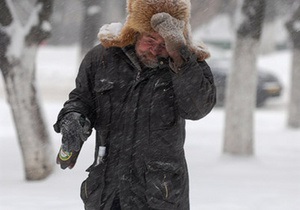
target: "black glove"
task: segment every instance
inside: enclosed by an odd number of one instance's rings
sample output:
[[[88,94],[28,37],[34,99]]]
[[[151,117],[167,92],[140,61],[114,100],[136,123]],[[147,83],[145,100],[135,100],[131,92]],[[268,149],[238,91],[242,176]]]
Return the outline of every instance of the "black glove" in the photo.
[[[63,117],[59,122],[60,130],[62,137],[62,145],[57,156],[56,162],[60,165],[62,169],[69,167],[71,170],[75,164],[82,146],[84,141],[90,136],[91,132],[91,125],[90,121],[80,114],[75,112],[70,112]]]
[[[62,135],[62,148],[64,151],[71,152],[77,152],[80,150],[82,142],[86,141],[89,136],[90,136],[91,132],[91,124],[89,120],[88,120],[82,115],[78,113],[74,112],[70,112],[63,117],[60,122],[60,131]]]

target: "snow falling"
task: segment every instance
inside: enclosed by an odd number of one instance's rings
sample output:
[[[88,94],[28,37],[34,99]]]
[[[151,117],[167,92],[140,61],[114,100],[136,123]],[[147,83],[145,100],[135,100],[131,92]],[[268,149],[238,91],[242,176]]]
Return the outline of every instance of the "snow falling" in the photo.
[[[290,55],[289,51],[284,51],[259,58],[259,65],[270,70],[281,78],[286,89],[284,95],[280,99],[269,101],[265,108],[258,109],[256,113],[256,129],[255,156],[250,158],[236,158],[222,155],[222,140],[224,121],[224,109],[216,108],[205,118],[197,122],[187,121],[186,154],[189,168],[190,186],[191,210],[263,210],[267,209],[278,210],[297,210],[300,205],[300,184],[299,180],[300,174],[299,166],[300,156],[300,130],[291,130],[286,127],[286,113],[288,78],[290,66]],[[1,169],[0,178],[0,209],[11,210],[54,210],[63,210],[67,207],[76,210],[83,209],[83,205],[79,197],[79,188],[81,183],[87,176],[85,169],[93,162],[94,140],[90,139],[85,145],[74,169],[63,171],[57,166],[54,174],[45,180],[33,183],[23,181],[24,177],[20,152],[17,145],[16,136],[8,104],[5,100],[3,84],[0,83],[0,108],[1,112],[0,127],[0,165]],[[44,46],[39,50],[37,62],[38,66],[38,81],[41,88],[41,93],[44,103],[44,108],[49,130],[52,131],[52,125],[55,121],[57,114],[66,98],[68,93],[73,87],[77,69],[77,57],[78,47],[50,47]],[[51,131],[51,137],[57,151],[60,145],[60,135]]]
[[[256,110],[255,115],[255,155],[251,157],[240,157],[222,155],[225,108],[216,108],[206,117],[199,121],[187,121],[187,125],[185,151],[189,170],[191,210],[298,210],[300,206],[300,170],[299,166],[300,158],[300,130],[287,128],[287,114],[290,86],[291,59],[292,55],[290,49],[287,49],[260,56],[258,60],[258,66],[275,74],[283,84],[284,90],[283,95],[279,98],[269,100],[265,106]],[[81,183],[88,175],[85,171],[93,161],[94,155],[94,140],[93,134],[83,148],[80,156],[74,169],[62,171],[58,165],[50,177],[42,181],[28,182],[24,181],[24,171],[21,154],[10,108],[6,100],[4,80],[0,80],[0,168],[0,209],[5,210],[66,210],[64,209],[80,210],[84,208],[79,193]],[[79,50],[77,46],[56,47],[45,44],[39,48],[37,58],[37,81],[47,124],[55,150],[58,151],[61,143],[61,135],[54,132],[52,126],[62,105],[66,101],[69,91],[73,89],[78,67]],[[12,59],[20,56],[22,45],[29,26],[37,24],[36,16],[32,15],[28,20],[21,20],[16,27],[8,27],[4,30],[14,30],[12,39],[16,39],[9,49],[7,56]],[[119,34],[122,24],[118,23],[103,26],[99,34],[115,36]],[[233,37],[232,31],[224,30],[224,23],[216,26],[225,42]],[[207,24],[203,29],[197,32],[201,38],[205,36],[212,38],[220,35],[215,30],[209,34],[209,29]],[[220,51],[211,46],[208,46],[213,56],[227,57],[229,51]],[[93,15],[102,10],[100,7],[91,7],[88,14]],[[46,31],[52,30],[49,22],[43,22],[42,28]],[[294,23],[293,27],[298,31],[300,30],[300,21]],[[277,38],[282,36],[283,30],[278,33]],[[40,7],[31,13],[37,14]],[[52,156],[53,164],[56,157]],[[225,20],[220,16],[214,19],[219,18]]]

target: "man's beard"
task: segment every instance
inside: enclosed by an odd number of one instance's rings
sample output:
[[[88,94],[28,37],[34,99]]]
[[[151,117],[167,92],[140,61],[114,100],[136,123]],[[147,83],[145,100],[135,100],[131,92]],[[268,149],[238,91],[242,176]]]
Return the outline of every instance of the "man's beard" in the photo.
[[[146,52],[142,54],[138,54],[137,52],[137,57],[138,57],[140,62],[145,66],[149,68],[157,68],[159,64],[158,61],[157,57],[153,57],[153,59],[150,59],[149,53]]]

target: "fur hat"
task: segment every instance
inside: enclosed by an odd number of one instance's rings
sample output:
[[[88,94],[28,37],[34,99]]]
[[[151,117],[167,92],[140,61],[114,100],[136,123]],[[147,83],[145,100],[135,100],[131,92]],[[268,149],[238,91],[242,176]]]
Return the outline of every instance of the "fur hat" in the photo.
[[[190,0],[127,0],[127,11],[128,15],[124,26],[117,25],[118,30],[113,33],[108,32],[111,25],[104,25],[100,30],[98,37],[104,47],[124,47],[128,45],[134,44],[136,40],[137,34],[145,32],[154,32],[150,22],[153,15],[159,13],[164,12],[168,13],[175,18],[181,20],[185,22],[184,36],[187,42],[187,45],[192,52],[196,54],[198,60],[203,60],[211,56],[203,44],[197,44],[193,43],[191,35],[191,29],[189,21],[190,17],[190,13],[191,7]]]

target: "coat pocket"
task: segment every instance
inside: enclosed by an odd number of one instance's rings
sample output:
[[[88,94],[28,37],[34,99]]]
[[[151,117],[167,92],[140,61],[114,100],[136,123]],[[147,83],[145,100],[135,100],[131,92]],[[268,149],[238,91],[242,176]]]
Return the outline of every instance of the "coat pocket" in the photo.
[[[96,111],[97,117],[95,123],[95,128],[100,131],[104,131],[104,132],[108,130],[107,126],[110,124],[111,112],[112,107],[111,96],[111,92],[114,86],[114,83],[110,81],[105,79],[100,79],[102,80],[95,81],[95,88],[94,86],[95,98]]]
[[[83,181],[81,185],[81,189],[80,196],[83,202],[86,206],[92,207],[93,206],[96,210],[98,205],[100,209],[101,201],[101,197],[105,182],[104,181],[105,164],[101,164],[97,166],[93,168],[92,168],[87,179]]]
[[[176,164],[160,162],[152,162],[147,164],[147,170],[145,175],[146,183],[146,195],[148,204],[151,208],[160,209],[178,209],[179,207],[182,189],[183,189],[184,178],[184,174],[182,168]]]

